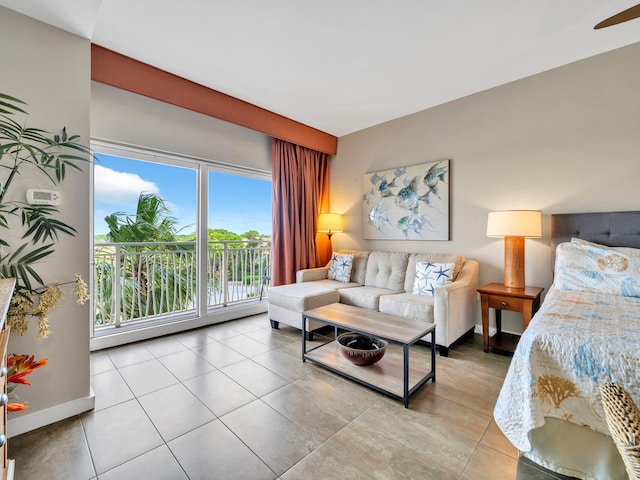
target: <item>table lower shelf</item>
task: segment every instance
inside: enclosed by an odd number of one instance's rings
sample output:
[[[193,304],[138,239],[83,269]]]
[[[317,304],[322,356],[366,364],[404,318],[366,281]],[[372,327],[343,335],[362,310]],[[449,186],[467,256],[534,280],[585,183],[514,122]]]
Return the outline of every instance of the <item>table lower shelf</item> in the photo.
[[[304,358],[310,360],[351,379],[364,384],[384,393],[387,393],[399,399],[404,399],[406,407],[408,400],[404,396],[404,355],[402,347],[392,344],[388,345],[384,356],[379,362],[369,366],[356,366],[342,356],[337,342],[333,341],[305,353]],[[409,355],[409,380],[408,385],[409,395],[430,379],[435,382],[435,365],[431,365],[430,353],[426,348],[423,353],[416,350],[420,347],[411,347]]]
[[[502,332],[496,334],[489,339],[489,347],[500,351],[513,353],[520,339],[519,335]]]

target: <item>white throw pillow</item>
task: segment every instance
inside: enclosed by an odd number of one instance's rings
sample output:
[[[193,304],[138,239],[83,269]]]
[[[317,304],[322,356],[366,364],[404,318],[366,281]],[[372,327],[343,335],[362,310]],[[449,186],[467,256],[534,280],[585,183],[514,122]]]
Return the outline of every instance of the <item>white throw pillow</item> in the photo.
[[[351,273],[353,265],[354,255],[353,253],[341,254],[333,253],[330,263],[327,279],[329,279],[338,281],[346,284],[350,282]]]
[[[420,262],[416,262],[416,274],[413,289],[413,294],[418,295],[427,295],[434,296],[434,291],[436,287],[445,285],[451,283],[455,265],[454,263],[442,263]]]

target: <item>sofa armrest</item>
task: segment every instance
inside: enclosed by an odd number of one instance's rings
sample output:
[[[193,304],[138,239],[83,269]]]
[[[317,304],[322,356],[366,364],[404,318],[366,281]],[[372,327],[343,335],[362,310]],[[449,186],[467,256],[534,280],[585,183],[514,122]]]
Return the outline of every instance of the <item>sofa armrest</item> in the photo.
[[[315,268],[299,270],[296,273],[296,283],[300,283],[327,279],[329,267],[320,267],[319,268]]]
[[[437,325],[436,332],[439,344],[447,347],[465,333],[475,326],[475,321],[477,306],[478,273],[479,265],[477,261],[467,259],[454,282],[441,287],[437,287],[434,291],[434,321]]]

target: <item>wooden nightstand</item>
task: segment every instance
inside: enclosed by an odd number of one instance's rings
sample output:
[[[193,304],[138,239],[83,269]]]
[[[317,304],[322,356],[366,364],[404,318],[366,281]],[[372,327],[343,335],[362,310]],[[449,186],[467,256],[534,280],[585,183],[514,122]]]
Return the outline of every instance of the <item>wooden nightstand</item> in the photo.
[[[502,332],[501,317],[502,310],[521,312],[523,317],[523,332],[528,326],[529,322],[540,306],[540,296],[544,289],[539,287],[512,288],[498,283],[490,283],[477,289],[481,296],[483,336],[483,346],[486,353],[490,347],[503,351],[513,352],[520,336]],[[489,309],[494,307],[497,333],[489,340]]]

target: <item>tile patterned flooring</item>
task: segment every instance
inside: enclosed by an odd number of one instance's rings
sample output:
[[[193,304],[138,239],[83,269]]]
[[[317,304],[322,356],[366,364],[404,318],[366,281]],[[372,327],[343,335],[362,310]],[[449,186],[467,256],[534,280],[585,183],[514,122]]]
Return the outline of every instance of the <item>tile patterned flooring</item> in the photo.
[[[91,354],[91,383],[96,395],[96,410],[10,439],[9,455],[16,460],[16,480],[47,479],[93,480],[132,479],[176,480],[181,479],[434,479],[479,480],[486,479],[549,480],[561,478],[519,457],[492,419],[492,410],[510,361],[509,357],[483,352],[480,335],[452,347],[448,358],[437,357],[437,383],[428,383],[410,399],[409,409],[404,409],[401,402],[342,378],[312,364],[301,362],[300,331],[284,326],[279,330],[272,330],[264,314]]]

